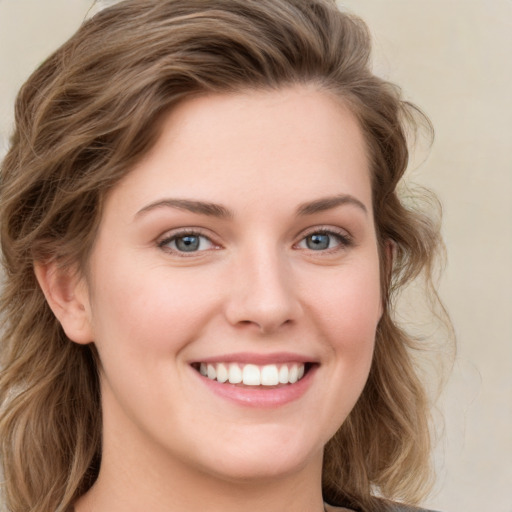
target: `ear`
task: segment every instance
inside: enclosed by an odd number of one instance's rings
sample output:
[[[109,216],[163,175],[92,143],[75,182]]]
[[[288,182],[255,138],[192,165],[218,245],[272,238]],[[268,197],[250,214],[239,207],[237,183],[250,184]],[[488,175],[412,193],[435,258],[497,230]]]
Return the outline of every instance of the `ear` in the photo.
[[[93,341],[93,335],[88,288],[82,276],[76,270],[68,268],[60,268],[56,262],[42,263],[36,262],[34,267],[35,275],[49,305],[69,339],[80,344],[87,344]]]

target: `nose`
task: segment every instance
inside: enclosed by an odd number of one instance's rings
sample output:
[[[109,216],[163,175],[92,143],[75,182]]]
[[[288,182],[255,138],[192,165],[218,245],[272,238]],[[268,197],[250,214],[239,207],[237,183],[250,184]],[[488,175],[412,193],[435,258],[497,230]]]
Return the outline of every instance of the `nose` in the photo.
[[[229,323],[237,327],[253,328],[263,334],[269,334],[279,331],[283,326],[295,323],[299,318],[302,310],[299,298],[296,291],[297,287],[290,264],[285,257],[277,252],[263,249],[246,256],[240,255],[232,269],[230,280],[231,284],[225,310],[226,317]]]

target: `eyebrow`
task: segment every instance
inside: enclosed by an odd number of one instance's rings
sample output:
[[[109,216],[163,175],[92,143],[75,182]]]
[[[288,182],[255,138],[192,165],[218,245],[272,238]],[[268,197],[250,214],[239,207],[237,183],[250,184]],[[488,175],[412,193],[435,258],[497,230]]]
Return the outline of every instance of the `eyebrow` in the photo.
[[[329,210],[346,204],[355,206],[360,209],[367,215],[368,211],[366,207],[359,199],[347,194],[343,194],[339,195],[331,196],[301,204],[297,210],[298,216],[304,216],[311,215]]]
[[[232,211],[223,206],[215,203],[193,200],[168,198],[167,199],[159,200],[149,204],[137,212],[136,217],[156,209],[166,207],[189,211],[194,213],[221,218],[231,218],[234,216]]]
[[[136,213],[135,218],[153,210],[168,207],[187,211],[203,215],[226,219],[234,217],[234,213],[226,207],[216,203],[194,200],[170,198],[160,200],[156,201],[144,207]],[[297,216],[307,216],[333,209],[346,204],[355,206],[367,214],[367,208],[359,199],[347,194],[343,194],[322,198],[301,204],[297,209]]]

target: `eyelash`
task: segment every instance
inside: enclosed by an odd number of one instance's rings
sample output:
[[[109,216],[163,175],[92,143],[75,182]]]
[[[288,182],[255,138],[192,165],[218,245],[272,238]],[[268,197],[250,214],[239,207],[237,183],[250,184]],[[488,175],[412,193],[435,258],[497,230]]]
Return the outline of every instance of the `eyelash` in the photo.
[[[328,227],[317,227],[310,230],[303,235],[301,239],[296,245],[300,244],[313,235],[328,235],[337,239],[339,243],[336,246],[325,249],[315,251],[315,250],[306,248],[305,250],[321,253],[325,255],[348,249],[354,245],[354,240],[347,232]]]
[[[211,249],[184,251],[169,247],[170,244],[181,238],[194,237],[205,239],[211,244],[213,249],[218,249],[222,247],[217,244],[207,235],[202,230],[191,228],[184,228],[167,236],[156,244],[159,248],[167,252],[179,255],[181,257],[190,257],[204,252]],[[339,243],[335,246],[324,249],[318,250],[307,248],[298,248],[304,250],[326,254],[331,254],[348,248],[354,245],[354,241],[352,237],[346,233],[332,228],[322,227],[317,227],[302,235],[301,239],[293,246],[296,247],[310,237],[314,235],[328,235],[337,239]]]
[[[200,230],[196,229],[190,229],[184,228],[184,229],[174,232],[157,243],[158,247],[163,250],[170,253],[176,254],[181,257],[189,257],[206,251],[205,250],[195,251],[183,251],[169,247],[167,246],[170,244],[181,238],[190,237],[195,237],[208,240],[215,250],[221,247],[213,241],[210,237]]]

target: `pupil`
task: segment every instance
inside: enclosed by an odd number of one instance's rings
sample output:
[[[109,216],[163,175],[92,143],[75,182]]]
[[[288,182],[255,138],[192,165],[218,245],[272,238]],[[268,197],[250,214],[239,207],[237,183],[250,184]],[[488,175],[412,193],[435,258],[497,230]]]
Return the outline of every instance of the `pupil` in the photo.
[[[181,251],[187,252],[191,252],[197,250],[199,246],[199,236],[189,235],[187,236],[180,237],[176,239],[176,247]]]
[[[314,234],[307,237],[307,245],[309,249],[316,250],[321,250],[329,248],[329,235],[323,234]]]

